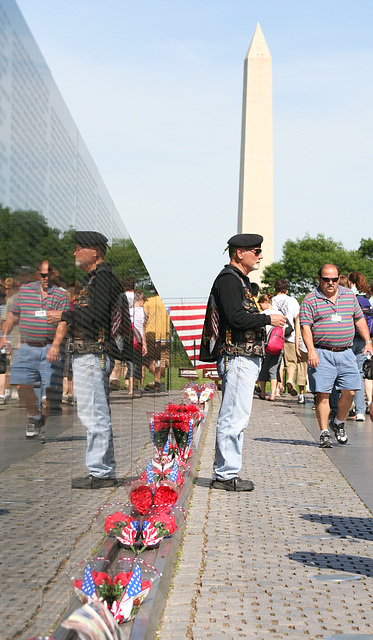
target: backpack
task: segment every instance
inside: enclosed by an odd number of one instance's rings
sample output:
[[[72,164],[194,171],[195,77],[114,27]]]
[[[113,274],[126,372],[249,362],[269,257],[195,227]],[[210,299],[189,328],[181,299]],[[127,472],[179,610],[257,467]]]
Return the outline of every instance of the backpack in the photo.
[[[362,309],[364,314],[364,316],[367,322],[370,335],[371,336],[373,336],[373,307],[368,307],[370,308],[366,308]]]
[[[284,329],[280,327],[274,327],[270,330],[265,347],[265,352],[271,355],[279,355],[283,348],[284,343],[285,339],[284,334]]]

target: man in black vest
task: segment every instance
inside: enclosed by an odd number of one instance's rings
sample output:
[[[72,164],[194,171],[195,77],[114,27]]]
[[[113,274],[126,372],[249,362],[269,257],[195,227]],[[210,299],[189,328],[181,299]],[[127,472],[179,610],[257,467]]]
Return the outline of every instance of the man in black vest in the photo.
[[[261,245],[264,237],[257,234],[237,234],[228,240],[230,264],[225,266],[214,282],[209,300],[203,333],[200,354],[200,361],[217,361],[217,369],[222,379],[222,403],[217,421],[216,444],[212,488],[230,491],[250,491],[254,489],[253,481],[241,479],[238,475],[242,465],[243,431],[246,427],[250,417],[254,387],[260,370],[264,336],[263,327],[268,324],[283,327],[287,318],[281,314],[268,315],[260,314],[252,294],[248,274],[259,268],[262,257]]]

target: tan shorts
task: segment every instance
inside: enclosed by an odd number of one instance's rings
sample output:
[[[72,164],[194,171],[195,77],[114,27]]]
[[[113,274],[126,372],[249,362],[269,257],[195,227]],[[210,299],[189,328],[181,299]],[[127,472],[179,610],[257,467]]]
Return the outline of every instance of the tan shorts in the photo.
[[[299,362],[298,360],[297,367],[297,384],[303,386],[307,385],[307,371],[308,353],[301,350],[300,351],[302,358],[303,359]]]
[[[286,367],[291,366],[297,366],[297,358],[295,348],[295,344],[291,342],[286,342],[285,340],[284,347],[284,356],[283,354],[285,368]]]

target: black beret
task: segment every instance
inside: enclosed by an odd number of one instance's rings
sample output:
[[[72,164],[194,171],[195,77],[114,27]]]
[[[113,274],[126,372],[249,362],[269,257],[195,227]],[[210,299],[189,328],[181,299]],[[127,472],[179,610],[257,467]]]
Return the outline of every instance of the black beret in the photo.
[[[94,231],[76,231],[75,237],[76,245],[89,248],[98,247],[105,253],[106,252],[108,239],[102,234],[98,232]]]
[[[262,236],[258,234],[249,234],[246,233],[242,234],[237,234],[232,237],[228,240],[228,245],[230,246],[242,248],[253,247],[258,247],[262,244],[263,240]]]

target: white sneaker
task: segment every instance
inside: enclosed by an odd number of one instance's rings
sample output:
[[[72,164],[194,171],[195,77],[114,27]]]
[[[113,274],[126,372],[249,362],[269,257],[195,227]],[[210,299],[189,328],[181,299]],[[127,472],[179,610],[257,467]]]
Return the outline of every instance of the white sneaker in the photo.
[[[305,399],[304,394],[299,394],[298,397],[298,403],[301,404],[305,404]]]
[[[19,395],[18,390],[14,388],[13,390],[12,388],[11,395],[11,399],[14,400],[19,400]]]
[[[361,422],[365,421],[365,415],[361,413],[357,413],[356,416],[356,421]]]

